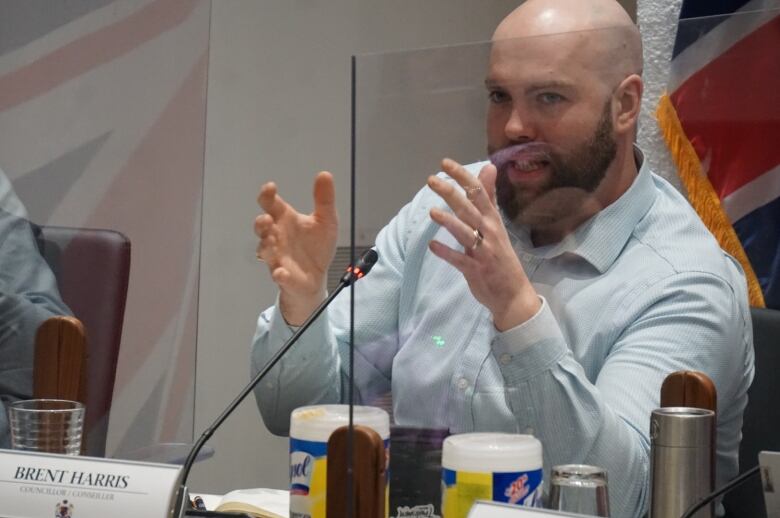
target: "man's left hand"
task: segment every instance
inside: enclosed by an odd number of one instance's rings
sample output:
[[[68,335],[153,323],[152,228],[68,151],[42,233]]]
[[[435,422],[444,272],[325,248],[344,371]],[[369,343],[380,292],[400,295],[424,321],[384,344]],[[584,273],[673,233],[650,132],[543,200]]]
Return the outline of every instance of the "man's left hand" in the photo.
[[[443,159],[442,170],[462,187],[463,192],[451,183],[434,176],[428,177],[428,186],[446,201],[452,212],[436,208],[431,209],[430,214],[433,221],[447,229],[463,247],[463,251],[455,250],[436,240],[430,242],[429,247],[432,252],[455,267],[463,274],[474,297],[492,312],[495,327],[500,331],[505,331],[526,322],[540,310],[541,302],[515,253],[495,202],[496,167],[491,164],[484,166],[476,178],[461,165],[450,159]]]

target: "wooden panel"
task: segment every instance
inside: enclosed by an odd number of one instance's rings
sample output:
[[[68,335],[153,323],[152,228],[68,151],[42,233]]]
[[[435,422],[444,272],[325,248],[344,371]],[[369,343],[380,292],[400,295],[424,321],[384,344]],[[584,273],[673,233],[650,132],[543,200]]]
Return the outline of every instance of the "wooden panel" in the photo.
[[[87,352],[84,328],[81,322],[73,317],[53,317],[48,319],[39,327],[36,338],[33,379],[33,398],[50,398],[74,400],[82,402],[86,402],[86,378]]]
[[[661,407],[683,406],[707,409],[717,412],[717,393],[713,382],[706,374],[696,371],[678,371],[668,375],[661,387]]]
[[[354,444],[354,495],[352,516],[363,518],[385,518],[386,471],[386,460],[384,444],[378,433],[369,427],[355,425],[353,438]],[[327,476],[326,517],[343,517],[348,515],[347,486],[347,450],[348,426],[343,426],[332,433],[328,441],[327,462]]]

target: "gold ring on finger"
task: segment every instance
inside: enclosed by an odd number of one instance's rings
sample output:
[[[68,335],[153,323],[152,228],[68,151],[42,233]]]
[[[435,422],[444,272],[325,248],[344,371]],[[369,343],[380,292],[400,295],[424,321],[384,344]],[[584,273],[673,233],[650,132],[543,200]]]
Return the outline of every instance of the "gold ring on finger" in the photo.
[[[484,237],[480,230],[478,229],[473,229],[474,241],[470,248],[472,251],[476,249],[481,245],[484,238]]]
[[[469,187],[465,187],[466,197],[469,201],[473,201],[478,194],[482,191],[482,187],[480,186],[467,186]]]

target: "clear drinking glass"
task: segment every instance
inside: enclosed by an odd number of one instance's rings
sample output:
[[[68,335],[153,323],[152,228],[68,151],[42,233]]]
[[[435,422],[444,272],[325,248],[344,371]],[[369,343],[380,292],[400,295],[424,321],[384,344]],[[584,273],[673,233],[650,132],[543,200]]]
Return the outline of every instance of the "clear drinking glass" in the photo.
[[[53,399],[33,399],[11,403],[8,408],[11,436],[12,449],[72,455],[80,455],[81,448],[85,407],[82,403],[74,401]]]
[[[604,468],[579,464],[558,465],[552,468],[551,477],[549,508],[556,510],[578,513],[586,515],[609,517],[609,506],[607,472]]]

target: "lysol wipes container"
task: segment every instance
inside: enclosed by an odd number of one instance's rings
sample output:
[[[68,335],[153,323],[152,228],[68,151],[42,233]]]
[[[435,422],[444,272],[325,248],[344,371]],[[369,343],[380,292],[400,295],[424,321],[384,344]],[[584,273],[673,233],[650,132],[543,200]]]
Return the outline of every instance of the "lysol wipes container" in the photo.
[[[449,436],[444,442],[442,456],[442,518],[465,518],[475,500],[489,500],[533,507],[542,507],[543,472],[542,465],[542,446],[539,440],[530,435],[498,433],[470,433]]]
[[[290,518],[326,518],[327,441],[333,431],[349,423],[349,405],[321,405],[297,408],[291,415],[290,438]],[[377,432],[384,441],[386,456],[389,459],[389,444],[390,430],[388,413],[379,408],[364,406],[353,406],[353,422],[357,425],[368,426]]]

